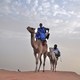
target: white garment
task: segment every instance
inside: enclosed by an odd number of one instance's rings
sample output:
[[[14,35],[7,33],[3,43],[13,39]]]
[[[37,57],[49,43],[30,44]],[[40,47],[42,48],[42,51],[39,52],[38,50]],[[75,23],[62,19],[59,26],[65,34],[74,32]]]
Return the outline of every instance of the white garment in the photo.
[[[37,27],[35,30],[35,33],[37,33]]]
[[[53,52],[56,54],[58,54],[59,50],[57,49],[53,49]]]

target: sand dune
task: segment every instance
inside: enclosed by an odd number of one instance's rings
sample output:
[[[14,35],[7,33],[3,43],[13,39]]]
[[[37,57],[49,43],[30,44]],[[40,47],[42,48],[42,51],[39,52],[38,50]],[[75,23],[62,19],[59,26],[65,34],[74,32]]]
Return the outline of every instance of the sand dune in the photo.
[[[72,72],[61,71],[53,72],[49,71],[41,72],[43,71],[38,72],[30,71],[26,72],[28,71],[24,72],[20,72],[12,71],[3,70],[0,70],[0,80],[80,80],[80,75],[79,75],[74,72]]]

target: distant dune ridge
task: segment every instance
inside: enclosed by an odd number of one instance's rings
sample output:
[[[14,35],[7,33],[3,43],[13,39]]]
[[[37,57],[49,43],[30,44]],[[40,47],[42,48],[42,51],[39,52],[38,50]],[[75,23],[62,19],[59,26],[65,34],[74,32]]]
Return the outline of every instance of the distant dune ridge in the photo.
[[[11,71],[1,69],[0,72],[0,80],[80,80],[80,75],[79,75],[74,72],[61,71],[53,72],[48,70],[44,72],[40,71],[41,72],[27,71],[23,72]]]

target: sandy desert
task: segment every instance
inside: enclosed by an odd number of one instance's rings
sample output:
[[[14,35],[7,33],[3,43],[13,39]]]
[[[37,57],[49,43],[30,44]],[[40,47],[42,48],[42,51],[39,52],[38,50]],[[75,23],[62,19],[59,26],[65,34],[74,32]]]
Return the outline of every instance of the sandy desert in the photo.
[[[10,71],[1,69],[0,72],[0,80],[80,80],[80,75],[74,72],[64,71],[60,71],[54,72],[47,70],[45,72],[39,71],[41,72],[28,71],[20,72],[14,71]]]

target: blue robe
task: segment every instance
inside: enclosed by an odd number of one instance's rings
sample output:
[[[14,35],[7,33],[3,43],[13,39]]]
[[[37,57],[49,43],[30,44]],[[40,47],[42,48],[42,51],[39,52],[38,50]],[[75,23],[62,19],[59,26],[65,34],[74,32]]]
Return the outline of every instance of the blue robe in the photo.
[[[43,41],[46,39],[46,30],[43,26],[42,28],[38,28],[38,30],[36,34],[36,39],[39,39]]]

